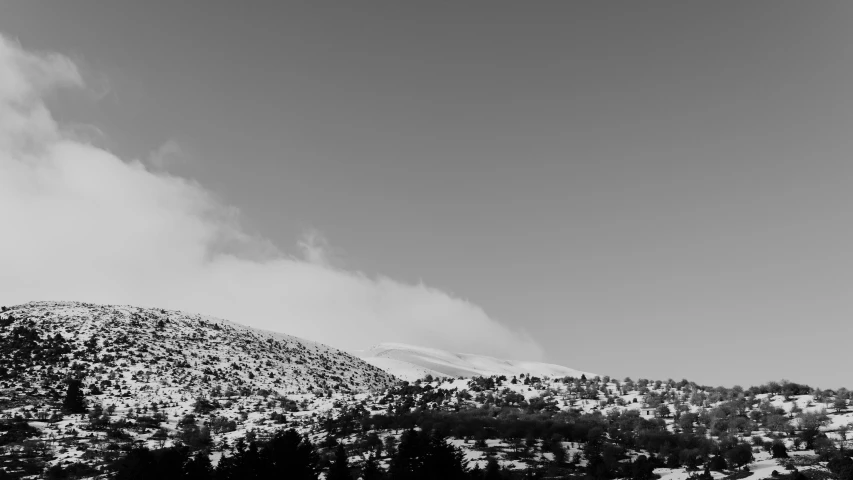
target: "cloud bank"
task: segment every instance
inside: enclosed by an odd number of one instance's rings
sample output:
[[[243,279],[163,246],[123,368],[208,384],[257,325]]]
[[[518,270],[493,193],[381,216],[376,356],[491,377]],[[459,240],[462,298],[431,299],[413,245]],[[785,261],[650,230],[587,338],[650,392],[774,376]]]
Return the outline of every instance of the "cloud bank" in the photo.
[[[122,159],[74,134],[72,128],[58,124],[45,104],[45,96],[59,90],[86,88],[80,71],[72,61],[62,55],[27,51],[16,43],[0,36],[0,295],[0,304],[9,305],[35,300],[73,300],[170,308],[214,315],[257,327],[288,333],[346,349],[361,349],[382,341],[404,342],[458,351],[535,360],[542,358],[541,349],[528,335],[498,323],[476,305],[422,284],[406,284],[381,276],[375,278],[331,266],[326,241],[314,232],[299,243],[302,257],[286,255],[265,239],[248,233],[239,225],[239,212],[195,182],[165,172],[161,164]]]

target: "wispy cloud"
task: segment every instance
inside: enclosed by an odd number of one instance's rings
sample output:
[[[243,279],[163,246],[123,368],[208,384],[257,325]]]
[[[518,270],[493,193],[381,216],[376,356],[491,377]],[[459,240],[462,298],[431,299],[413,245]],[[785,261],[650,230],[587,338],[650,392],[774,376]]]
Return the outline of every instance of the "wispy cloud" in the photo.
[[[178,163],[182,163],[187,161],[189,157],[177,141],[173,140],[168,140],[148,155],[145,162],[151,169],[158,170],[166,170],[170,167]]]
[[[3,224],[0,246],[0,303],[11,304],[40,299],[77,300],[103,303],[123,303],[179,309],[215,315],[267,329],[282,331],[348,349],[363,348],[379,341],[411,342],[447,349],[537,360],[542,355],[539,346],[523,332],[511,329],[489,317],[480,307],[430,286],[405,284],[383,276],[373,278],[335,266],[328,242],[319,233],[309,232],[298,244],[302,258],[284,254],[266,240],[241,228],[237,209],[222,202],[197,182],[171,174],[164,166],[180,147],[168,143],[144,161],[123,159],[66,130],[55,121],[44,101],[44,94],[58,88],[85,88],[76,63],[59,54],[30,52],[14,42],[0,37],[0,214]]]

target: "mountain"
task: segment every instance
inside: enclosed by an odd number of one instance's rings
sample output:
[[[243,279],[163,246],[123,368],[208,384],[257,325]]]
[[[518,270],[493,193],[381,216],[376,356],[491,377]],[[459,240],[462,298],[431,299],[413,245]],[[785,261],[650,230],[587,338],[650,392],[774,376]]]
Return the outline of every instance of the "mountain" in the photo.
[[[131,398],[135,400],[206,396],[215,388],[222,391],[246,392],[267,391],[280,394],[305,393],[312,390],[363,391],[384,388],[394,383],[392,376],[345,352],[314,342],[283,334],[259,330],[216,318],[169,310],[69,302],[34,302],[12,307],[4,307],[0,319],[0,397],[56,397],[63,388],[67,376],[82,379],[86,393],[104,404],[119,398]]]
[[[176,474],[189,453],[217,465],[217,478],[233,478],[239,463],[274,458],[251,454],[253,446],[263,453],[277,439],[297,439],[286,444],[300,449],[299,435],[328,479],[341,446],[354,470],[367,467],[368,456],[384,471],[412,455],[412,446],[433,445],[449,463],[460,456],[481,470],[499,465],[502,478],[516,480],[534,473],[552,478],[579,478],[585,475],[596,451],[625,452],[602,460],[607,478],[682,480],[708,466],[712,478],[740,478],[747,465],[751,480],[803,480],[828,480],[850,471],[849,432],[853,430],[850,389],[824,390],[785,381],[746,388],[707,387],[685,380],[616,379],[545,363],[513,361],[398,344],[382,344],[360,353],[364,360],[329,347],[290,336],[252,329],[222,320],[174,311],[77,303],[39,302],[0,309],[0,478],[173,478],[168,475],[133,476],[141,461],[168,463]],[[409,384],[398,383],[377,365],[411,380],[428,374],[441,378]],[[415,432],[435,429],[447,441],[422,444]]]
[[[382,343],[365,350],[352,352],[368,363],[382,369],[398,378],[410,381],[421,378],[428,374],[434,377],[465,377],[501,375],[512,376],[523,374],[553,377],[579,377],[583,375],[592,378],[595,374],[553,364],[529,361],[507,360],[482,355],[454,353],[443,350],[396,343]]]

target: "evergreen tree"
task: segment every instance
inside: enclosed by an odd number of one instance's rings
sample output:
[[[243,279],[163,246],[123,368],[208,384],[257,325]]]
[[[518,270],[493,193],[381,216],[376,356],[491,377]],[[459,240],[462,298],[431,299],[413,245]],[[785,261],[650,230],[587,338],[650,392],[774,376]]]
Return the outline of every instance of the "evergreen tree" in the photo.
[[[467,478],[467,471],[461,451],[449,444],[443,436],[436,434],[431,435],[413,430],[409,430],[402,435],[401,440],[397,453],[391,460],[388,473],[392,480],[430,480],[435,479],[448,480],[463,479]]]
[[[403,480],[420,478],[424,475],[423,468],[423,447],[419,432],[412,429],[403,433],[400,443],[395,454],[391,460],[388,471],[389,475],[392,480]]]
[[[503,480],[503,476],[500,471],[500,467],[497,461],[494,457],[488,457],[487,462],[486,468],[483,476],[484,480]]]
[[[207,453],[199,450],[184,466],[184,480],[208,480],[213,478],[213,468]]]
[[[151,477],[152,479],[161,480],[176,480],[183,479],[183,468],[189,457],[189,449],[185,447],[179,447],[175,448],[166,448],[153,451],[156,467],[156,477]]]
[[[328,475],[326,477],[327,480],[352,480],[349,468],[348,461],[345,449],[342,444],[338,444],[335,453],[334,461],[332,463],[329,469]]]
[[[66,394],[63,400],[62,407],[65,412],[70,413],[86,413],[86,405],[82,390],[81,389],[81,381],[76,379],[70,379],[68,383]]]
[[[301,436],[293,428],[283,432],[277,432],[261,452],[261,458],[265,466],[264,478],[286,478],[296,480],[316,480],[319,474],[318,465],[318,458],[313,446],[309,440]]]
[[[115,472],[115,478],[119,480],[181,480],[186,479],[184,467],[189,455],[189,449],[185,447],[173,447],[151,451],[145,446],[133,449],[123,458],[115,462],[112,467]],[[208,477],[191,477],[201,480],[212,478]]]
[[[467,470],[462,452],[447,442],[445,437],[435,434],[429,437],[424,462],[425,469],[430,472],[431,478],[446,480],[461,480],[467,478]]]
[[[776,440],[771,447],[772,458],[788,458],[787,449],[783,442]]]
[[[227,457],[223,456],[218,465],[216,471],[216,478],[222,480],[242,480],[258,478],[266,478],[263,473],[266,466],[260,456],[257,443],[251,442],[247,445],[244,439],[240,438],[236,443],[231,455]]]
[[[149,449],[145,447],[131,449],[126,456],[115,463],[114,468],[116,471],[116,480],[138,480],[153,479],[156,474],[156,461]]]
[[[379,467],[374,456],[370,455],[367,459],[364,464],[362,468],[362,473],[361,478],[364,480],[383,480],[385,477],[384,473]]]

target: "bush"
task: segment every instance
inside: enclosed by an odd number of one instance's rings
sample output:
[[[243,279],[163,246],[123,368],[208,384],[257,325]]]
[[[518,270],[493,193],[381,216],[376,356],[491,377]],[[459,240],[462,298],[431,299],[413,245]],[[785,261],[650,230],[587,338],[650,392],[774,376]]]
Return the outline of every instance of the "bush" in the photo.
[[[778,440],[772,444],[771,448],[772,458],[788,458],[787,449],[784,443]]]
[[[752,450],[750,446],[746,444],[739,444],[726,451],[724,455],[730,467],[734,468],[743,466],[749,463],[753,460]]]
[[[708,468],[713,471],[721,472],[727,468],[727,464],[724,458],[719,455],[717,455],[710,459],[708,464]]]
[[[853,480],[853,460],[848,455],[839,453],[834,456],[827,464],[827,468],[841,480]]]
[[[97,475],[98,471],[86,464],[82,463],[74,463],[64,466],[57,464],[47,469],[44,476],[49,480],[55,480],[87,477]]]

